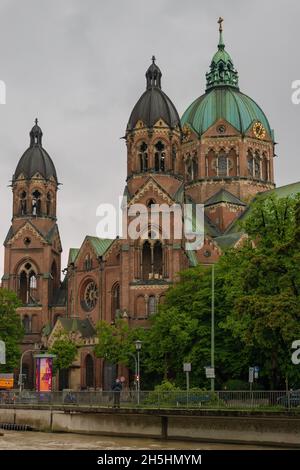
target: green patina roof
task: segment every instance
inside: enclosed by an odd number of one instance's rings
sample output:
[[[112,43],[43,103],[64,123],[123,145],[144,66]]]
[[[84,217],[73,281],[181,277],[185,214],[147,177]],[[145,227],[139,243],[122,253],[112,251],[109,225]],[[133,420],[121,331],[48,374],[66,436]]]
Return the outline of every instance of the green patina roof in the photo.
[[[95,329],[91,323],[88,319],[83,320],[76,318],[66,318],[60,317],[58,321],[60,321],[65,331],[69,332],[74,331],[78,331],[81,333],[82,337],[86,338],[93,337],[95,334]]]
[[[210,65],[210,71],[206,74],[207,84],[207,91],[213,87],[225,85],[233,87],[238,89],[238,74],[235,68],[232,60],[229,54],[225,49],[225,45],[223,40],[222,31],[222,27],[220,23],[219,34],[219,38],[218,51],[214,55],[212,61]]]
[[[242,235],[242,232],[235,232],[237,233],[228,234],[217,237],[214,240],[220,247],[223,251],[234,246],[237,241],[239,240]]]
[[[183,115],[181,120],[182,126],[189,125],[197,134],[201,135],[205,132],[215,123],[220,119],[224,119],[236,129],[244,135],[253,122],[257,121],[261,122],[269,134],[272,139],[274,137],[268,121],[262,109],[248,96],[233,88],[224,86],[212,89],[195,100],[188,108]]]
[[[181,121],[182,126],[189,125],[197,134],[201,135],[220,119],[224,119],[236,129],[243,134],[248,130],[253,122],[257,121],[261,122],[270,136],[274,141],[274,137],[268,121],[262,109],[249,97],[239,91],[238,84],[238,74],[234,67],[231,57],[225,49],[225,46],[223,41],[221,21],[219,30],[220,34],[218,49],[214,55],[210,66],[210,70],[206,75],[207,84],[206,93],[195,100],[187,109],[183,115]]]
[[[102,256],[112,244],[115,241],[111,239],[104,239],[92,236],[87,236],[86,238],[90,241],[98,256]]]
[[[231,193],[224,189],[221,189],[215,194],[211,197],[205,202],[205,206],[208,206],[216,204],[223,202],[225,202],[237,205],[245,206],[246,204],[239,199]]]
[[[69,253],[68,262],[68,266],[70,263],[74,263],[74,262],[79,251],[79,249],[77,248],[70,248]]]

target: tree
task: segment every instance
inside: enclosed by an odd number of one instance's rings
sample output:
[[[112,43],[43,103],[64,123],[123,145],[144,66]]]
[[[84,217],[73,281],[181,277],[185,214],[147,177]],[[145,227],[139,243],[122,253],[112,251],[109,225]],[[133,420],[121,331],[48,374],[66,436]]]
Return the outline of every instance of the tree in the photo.
[[[105,358],[109,362],[113,364],[121,364],[128,365],[132,363],[132,354],[135,353],[135,348],[134,341],[138,339],[143,341],[145,334],[144,330],[141,328],[129,328],[128,323],[122,319],[118,319],[114,324],[110,324],[104,321],[100,321],[97,326],[97,331],[98,343],[95,347],[95,354],[99,357]]]
[[[77,347],[75,343],[69,339],[69,337],[65,334],[60,334],[55,340],[52,346],[49,350],[50,353],[55,355],[54,364],[54,370],[62,370],[67,369],[71,366],[75,359],[77,355]]]
[[[185,386],[185,376],[183,372],[183,362],[192,362],[191,385],[205,387],[209,386],[209,382],[205,376],[205,367],[210,365],[211,357],[211,267],[197,266],[181,273],[179,282],[175,284],[168,290],[165,302],[160,308],[158,313],[151,318],[151,328],[148,333],[144,355],[146,355],[145,365],[148,372],[157,371],[159,375],[157,379],[170,379],[180,386]],[[215,294],[215,319],[216,323],[215,348],[215,356],[217,367],[217,380],[219,384],[228,377],[239,377],[247,359],[246,355],[241,351],[240,342],[234,339],[217,325],[225,319],[228,308],[223,290],[223,273],[216,265],[215,272],[215,279],[216,285]]]
[[[242,343],[251,353],[260,367],[267,386],[274,388],[284,387],[285,377],[295,384],[300,382],[300,370],[291,364],[291,346],[293,339],[300,339],[300,276],[299,272],[300,250],[299,224],[300,218],[300,199],[299,195],[278,199],[274,196],[262,198],[255,203],[243,226],[250,239],[238,250],[230,250],[220,259],[220,266],[225,274],[225,295],[228,303],[232,305],[230,312],[223,324],[224,328]]]
[[[20,316],[16,313],[16,309],[21,305],[15,293],[12,292],[5,289],[0,289],[0,339],[4,341],[6,345],[6,365],[0,365],[0,372],[13,372],[14,369],[18,367],[21,353],[19,345],[24,335],[24,330],[20,320]]]

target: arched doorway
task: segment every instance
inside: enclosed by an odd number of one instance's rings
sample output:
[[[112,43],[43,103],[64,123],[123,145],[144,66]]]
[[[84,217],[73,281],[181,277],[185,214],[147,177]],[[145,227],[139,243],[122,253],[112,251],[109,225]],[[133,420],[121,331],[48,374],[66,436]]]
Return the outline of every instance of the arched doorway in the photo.
[[[103,390],[107,391],[112,389],[112,386],[117,376],[117,366],[116,364],[112,364],[106,361],[104,361],[103,366]]]
[[[89,353],[86,357],[85,362],[85,374],[86,378],[85,383],[86,381],[86,387],[89,387],[93,388],[94,386],[94,362],[92,357]]]
[[[61,369],[59,372],[59,390],[69,389],[69,369]]]

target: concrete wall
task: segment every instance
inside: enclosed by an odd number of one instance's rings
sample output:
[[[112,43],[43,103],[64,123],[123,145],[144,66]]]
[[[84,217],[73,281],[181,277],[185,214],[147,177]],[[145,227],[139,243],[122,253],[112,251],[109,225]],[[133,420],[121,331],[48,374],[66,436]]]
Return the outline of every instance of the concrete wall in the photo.
[[[205,441],[214,442],[249,443],[300,447],[300,414],[292,413],[280,414],[229,412],[202,412],[198,411],[192,412],[180,410],[117,410],[101,408],[97,408],[92,411],[87,408],[62,407],[50,408],[42,406],[31,409],[19,406],[7,405],[0,408],[0,423],[27,424],[37,430],[59,432],[71,432],[75,433],[156,438]]]

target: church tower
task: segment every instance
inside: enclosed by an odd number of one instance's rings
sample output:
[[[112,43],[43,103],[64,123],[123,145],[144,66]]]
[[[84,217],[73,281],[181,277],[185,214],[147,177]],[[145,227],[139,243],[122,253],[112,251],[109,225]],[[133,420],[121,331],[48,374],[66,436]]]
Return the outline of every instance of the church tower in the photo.
[[[189,106],[183,115],[181,120],[183,131],[183,157],[185,164],[184,174],[186,186],[186,192],[195,202],[206,204],[208,218],[216,225],[222,234],[245,208],[246,204],[257,194],[274,188],[274,173],[273,169],[274,149],[274,135],[267,118],[260,106],[251,98],[240,91],[238,73],[229,54],[225,48],[223,37],[223,19],[219,18],[219,39],[218,48],[212,59],[209,71],[206,75],[206,91]]]
[[[30,130],[30,145],[20,159],[14,172],[11,185],[13,194],[12,223],[4,243],[5,253],[3,287],[16,292],[21,300],[22,306],[18,309],[25,331],[23,349],[31,348],[34,343],[39,343],[43,327],[51,322],[51,310],[60,286],[61,256],[62,249],[56,219],[56,208],[58,181],[55,167],[51,158],[42,145],[43,133],[36,118],[34,127]]]
[[[181,142],[182,136],[180,120],[177,110],[168,96],[162,90],[162,73],[153,55],[152,62],[146,72],[146,89],[135,105],[129,118],[125,136],[127,147],[127,183],[124,194],[129,212],[133,204],[141,204],[148,210],[148,223],[144,223],[140,228],[140,236],[135,240],[128,238],[122,245],[121,292],[121,302],[122,308],[129,312],[131,322],[141,324],[141,320],[145,320],[156,311],[158,303],[163,302],[164,294],[170,283],[174,281],[176,274],[187,265],[187,259],[182,250],[182,233],[176,239],[174,235],[174,213],[170,215],[170,230],[169,234],[164,233],[162,226],[162,214],[155,207],[163,205],[167,208],[175,204],[182,204],[184,200],[184,169],[181,154]],[[150,219],[156,212],[156,222]],[[132,221],[129,215],[128,222]]]

